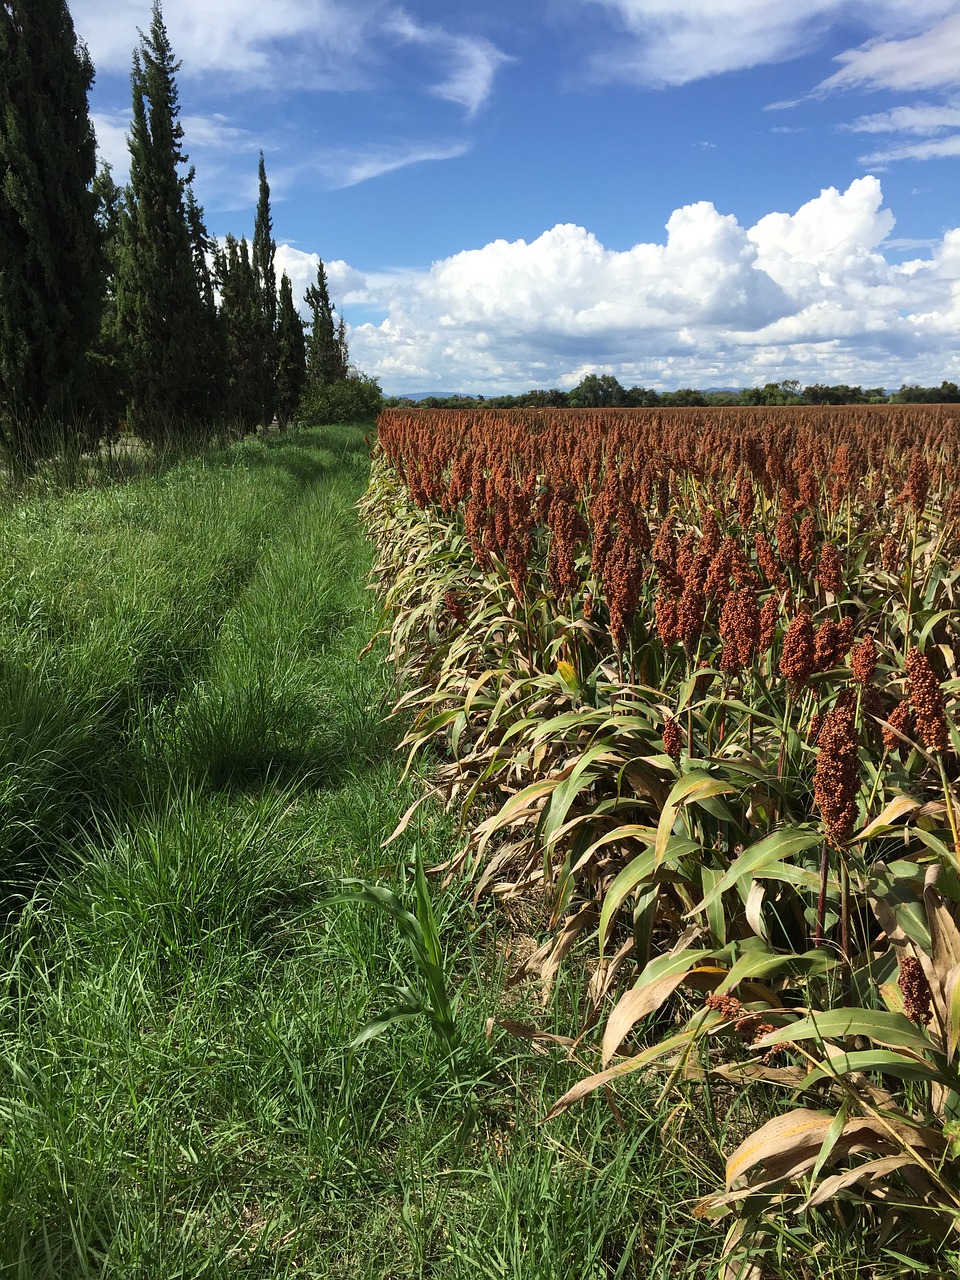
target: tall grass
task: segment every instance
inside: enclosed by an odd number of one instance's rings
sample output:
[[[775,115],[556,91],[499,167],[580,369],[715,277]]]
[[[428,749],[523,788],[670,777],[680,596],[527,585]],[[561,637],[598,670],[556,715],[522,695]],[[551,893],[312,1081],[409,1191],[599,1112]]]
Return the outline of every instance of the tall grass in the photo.
[[[59,854],[94,817],[121,797],[143,789],[147,731],[158,708],[178,696],[199,671],[226,615],[257,565],[271,532],[292,513],[305,491],[332,461],[331,454],[289,446],[272,448],[251,442],[121,486],[29,500],[7,506],[0,534],[0,671],[0,877],[30,874]]]

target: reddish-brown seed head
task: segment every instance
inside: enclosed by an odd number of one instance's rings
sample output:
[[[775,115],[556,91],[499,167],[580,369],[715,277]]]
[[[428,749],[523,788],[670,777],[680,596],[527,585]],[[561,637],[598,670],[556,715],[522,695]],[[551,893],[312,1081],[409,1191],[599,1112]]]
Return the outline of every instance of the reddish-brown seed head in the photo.
[[[665,751],[675,762],[679,762],[682,745],[682,732],[680,726],[674,717],[668,715],[664,721],[662,737]]]
[[[842,584],[842,573],[840,561],[836,548],[832,542],[825,542],[822,547],[817,572],[817,578],[824,590],[835,594],[840,591]]]
[[[799,613],[793,618],[784,636],[780,661],[780,672],[795,690],[802,688],[815,668],[814,634],[812,621],[809,614]]]
[[[825,825],[827,841],[839,848],[852,834],[857,815],[857,795],[859,783],[855,718],[856,700],[850,689],[843,691],[834,707],[825,717],[818,738],[819,749],[813,779],[814,798]]]
[[[917,737],[930,751],[942,751],[946,748],[948,740],[944,701],[939,682],[926,656],[917,648],[912,648],[906,656],[905,666],[909,681],[908,697],[915,715]]]
[[[876,670],[877,660],[877,654],[876,645],[872,635],[867,634],[854,647],[851,653],[850,660],[851,673],[854,681],[864,687],[871,683]]]
[[[915,956],[909,955],[900,959],[898,985],[904,997],[904,1012],[909,1019],[921,1026],[928,1025],[932,1017],[932,990],[920,962]]]

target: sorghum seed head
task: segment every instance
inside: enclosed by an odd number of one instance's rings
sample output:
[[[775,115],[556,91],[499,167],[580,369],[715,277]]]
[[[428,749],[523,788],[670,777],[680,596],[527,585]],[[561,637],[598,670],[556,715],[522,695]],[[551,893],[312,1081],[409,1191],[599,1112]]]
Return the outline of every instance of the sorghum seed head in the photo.
[[[850,658],[850,665],[853,678],[855,682],[864,687],[870,684],[875,673],[877,662],[877,655],[876,646],[872,635],[867,634],[853,648]]]
[[[842,584],[842,574],[840,560],[834,543],[826,542],[822,545],[817,572],[817,578],[824,590],[835,594],[840,591]]]
[[[859,784],[857,753],[858,746],[855,726],[856,700],[850,689],[843,691],[834,707],[825,718],[819,734],[819,749],[813,779],[814,798],[825,824],[827,841],[839,848],[851,835],[857,814],[857,795]]]
[[[932,1015],[931,1003],[932,994],[928,979],[919,960],[913,956],[906,956],[900,959],[898,985],[904,997],[904,1012],[910,1020],[925,1027],[931,1021]]]
[[[682,745],[682,732],[679,724],[673,716],[666,716],[664,723],[662,737],[666,754],[672,758],[675,762],[679,762]]]
[[[889,751],[899,750],[907,745],[893,730],[908,736],[912,718],[912,709],[908,701],[901,701],[890,714],[885,717],[887,724],[882,727],[882,737],[885,748]]]
[[[905,665],[909,681],[908,697],[915,714],[917,736],[930,751],[942,751],[947,747],[948,737],[943,697],[939,682],[926,656],[917,648],[912,648],[907,655]]]
[[[802,688],[815,668],[814,637],[813,625],[809,614],[799,613],[793,618],[784,636],[779,666],[781,673],[795,690]]]
[[[724,993],[712,993],[703,1000],[705,1007],[717,1012],[725,1019],[733,1020],[742,1017],[744,1012],[743,1006],[739,999],[734,996]]]

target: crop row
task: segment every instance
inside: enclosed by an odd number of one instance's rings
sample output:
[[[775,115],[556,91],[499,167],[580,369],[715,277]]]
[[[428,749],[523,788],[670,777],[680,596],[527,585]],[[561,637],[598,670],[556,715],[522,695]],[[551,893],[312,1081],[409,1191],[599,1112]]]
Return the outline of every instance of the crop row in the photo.
[[[731,1239],[762,1236],[771,1214],[839,1197],[894,1237],[950,1233],[960,1204],[949,1139],[960,1112],[960,956],[957,803],[960,636],[960,424],[948,410],[883,407],[842,410],[387,412],[381,416],[365,515],[378,547],[378,574],[413,754],[430,742],[443,752],[436,778],[463,819],[464,842],[448,868],[473,876],[476,892],[538,893],[549,903],[552,932],[526,966],[549,985],[560,964],[575,955],[587,973],[580,1034],[602,1027],[600,1070],[557,1103],[559,1109],[639,1068],[712,1081],[719,1075],[793,1091],[794,1104],[729,1155],[727,1188],[701,1207],[708,1216],[735,1213]]]

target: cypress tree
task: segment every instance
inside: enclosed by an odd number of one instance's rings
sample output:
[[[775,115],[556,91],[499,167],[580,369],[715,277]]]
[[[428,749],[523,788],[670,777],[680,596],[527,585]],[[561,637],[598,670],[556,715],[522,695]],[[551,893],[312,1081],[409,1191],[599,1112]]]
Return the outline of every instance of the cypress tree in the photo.
[[[276,381],[276,416],[282,429],[286,426],[296,409],[305,386],[307,375],[305,335],[303,323],[295,307],[290,279],[284,271],[281,278],[279,297],[277,329],[277,341],[278,355]]]
[[[270,190],[266,176],[264,157],[261,150],[259,161],[259,194],[252,248],[252,264],[263,323],[263,343],[260,353],[260,421],[270,423],[276,411],[277,327],[277,286],[275,265],[276,243],[272,236],[272,220],[270,208]]]
[[[186,189],[185,214],[189,233],[195,273],[201,301],[202,327],[201,365],[203,378],[198,407],[203,416],[209,420],[222,416],[228,392],[229,382],[225,337],[215,295],[215,268],[217,249],[215,240],[209,236],[205,225],[203,211],[196,199],[190,181]]]
[[[103,272],[100,231],[96,219],[97,200],[91,189],[96,170],[95,138],[88,113],[88,94],[95,74],[88,53],[77,38],[66,0],[0,0],[0,438],[15,462],[29,464],[53,444],[42,433],[58,415],[71,419],[83,391],[86,352],[96,337],[102,303]]]
[[[90,410],[101,431],[113,430],[123,417],[126,400],[126,375],[119,338],[116,293],[122,240],[123,192],[113,179],[111,166],[105,163],[98,171],[92,188],[97,199],[97,220],[102,234],[105,269],[104,307],[98,336],[90,351],[91,383],[89,398]]]
[[[248,242],[228,235],[223,250],[218,254],[217,267],[221,299],[221,320],[223,325],[229,381],[227,401],[227,414],[241,432],[246,432],[263,422],[263,349],[267,338],[266,321],[262,311],[262,300]]]
[[[311,333],[308,344],[307,369],[308,381],[317,386],[324,386],[346,377],[342,351],[337,336],[337,327],[334,320],[324,265],[321,259],[318,264],[317,281],[307,289],[304,298],[312,313]]]
[[[338,322],[336,332],[336,340],[338,361],[337,366],[337,375],[336,380],[345,380],[349,374],[349,354],[347,336],[347,328],[345,319],[341,313]]]
[[[123,224],[123,245],[116,289],[119,329],[130,380],[129,416],[134,429],[151,440],[171,433],[209,428],[214,335],[195,256],[197,233],[203,221],[195,207],[193,235],[187,209],[192,170],[183,176],[180,171],[187,158],[182,149],[183,129],[179,122],[179,102],[175,76],[180,64],[174,60],[158,0],[154,0],[150,27],[134,54],[132,76],[133,119],[129,139],[131,161]]]

